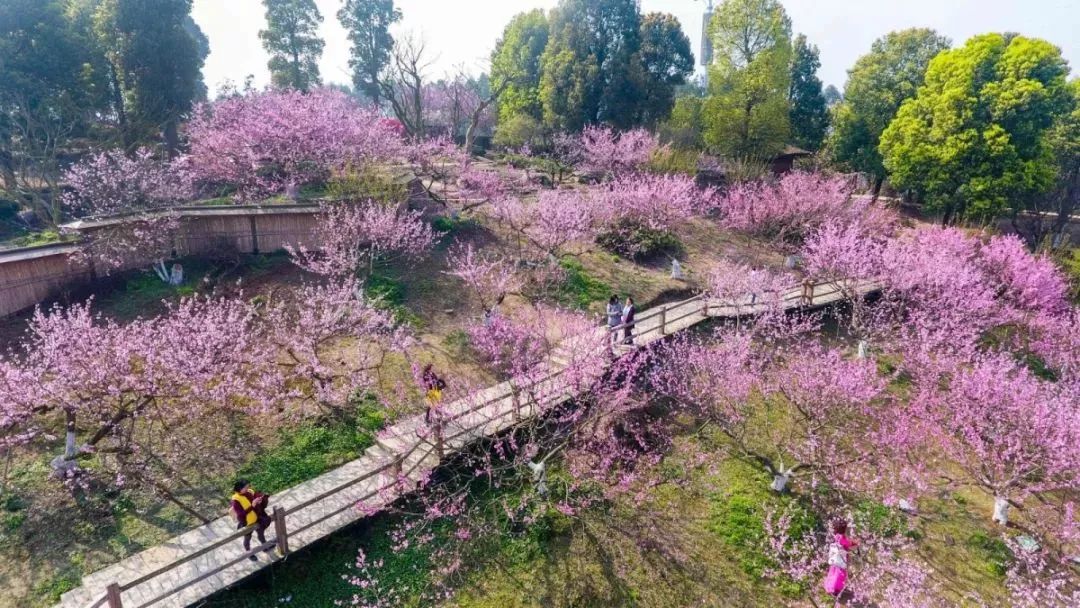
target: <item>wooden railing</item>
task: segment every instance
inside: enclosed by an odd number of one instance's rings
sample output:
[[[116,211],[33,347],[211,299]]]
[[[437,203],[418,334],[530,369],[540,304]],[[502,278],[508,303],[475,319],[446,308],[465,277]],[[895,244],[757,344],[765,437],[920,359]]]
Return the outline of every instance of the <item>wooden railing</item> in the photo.
[[[572,396],[567,393],[568,387],[552,383],[568,371],[571,367],[549,369],[538,377],[521,384],[509,380],[505,390],[456,412],[435,416],[430,435],[422,436],[406,452],[396,455],[373,470],[338,485],[292,506],[275,508],[273,513],[274,537],[263,544],[165,591],[135,608],[146,608],[225,570],[260,552],[273,548],[281,558],[289,554],[289,537],[307,530],[328,520],[357,505],[390,489],[403,490],[403,483],[424,461],[423,457],[406,471],[404,466],[418,450],[433,448],[440,461],[446,456],[446,444],[488,426],[504,414],[484,419],[472,426],[455,425],[462,419],[509,398],[513,399],[512,408],[515,423],[535,416],[538,409]],[[628,323],[596,331],[604,333],[604,340],[591,351],[582,354],[578,360],[584,360],[611,348],[612,338],[629,325],[637,327],[659,316],[659,322],[637,334],[635,338],[645,338],[655,332],[665,336],[669,325],[695,315],[708,319],[711,310],[717,313],[723,308],[737,308],[730,316],[753,314],[755,306],[761,306],[752,295],[749,302],[716,302],[699,295],[679,302],[660,306]],[[122,593],[240,539],[254,530],[253,524],[128,582],[111,584],[85,608],[124,608],[121,597]],[[375,489],[331,512],[291,529],[288,525],[289,517],[361,483],[386,474],[392,481]],[[839,283],[812,283],[808,281],[784,294],[780,299],[785,309],[815,306],[815,301],[842,292]],[[556,391],[545,393],[537,390],[544,382],[556,387]],[[522,419],[520,410],[527,405],[529,413]],[[524,393],[528,395],[528,401],[524,404],[519,401]],[[739,306],[750,306],[745,312],[739,312]]]

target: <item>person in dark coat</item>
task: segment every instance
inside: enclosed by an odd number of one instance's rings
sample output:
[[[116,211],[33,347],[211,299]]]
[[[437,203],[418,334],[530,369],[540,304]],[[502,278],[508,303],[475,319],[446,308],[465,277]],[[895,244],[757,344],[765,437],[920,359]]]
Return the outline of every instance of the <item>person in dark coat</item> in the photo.
[[[264,532],[273,521],[266,511],[269,499],[269,495],[254,491],[247,480],[239,479],[234,483],[230,506],[238,524],[237,528],[242,529],[255,523],[255,528],[244,535],[243,544],[245,552],[250,551],[252,533],[256,534],[261,545],[267,543]],[[252,555],[248,557],[252,561],[257,561],[256,555]],[[274,547],[269,547],[266,552],[272,551]]]
[[[628,296],[623,307],[622,322],[625,325],[624,330],[624,337],[623,344],[629,345],[633,345],[633,333],[636,308],[632,297]]]

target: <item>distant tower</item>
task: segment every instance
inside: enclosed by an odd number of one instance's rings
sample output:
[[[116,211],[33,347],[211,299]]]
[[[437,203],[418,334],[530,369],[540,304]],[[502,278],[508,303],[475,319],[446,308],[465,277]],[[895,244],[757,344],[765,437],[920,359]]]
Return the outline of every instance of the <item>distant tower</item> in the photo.
[[[704,0],[707,6],[702,22],[702,35],[700,53],[700,65],[706,67],[712,64],[713,57],[713,50],[711,38],[708,31],[713,14],[714,8],[714,0]]]

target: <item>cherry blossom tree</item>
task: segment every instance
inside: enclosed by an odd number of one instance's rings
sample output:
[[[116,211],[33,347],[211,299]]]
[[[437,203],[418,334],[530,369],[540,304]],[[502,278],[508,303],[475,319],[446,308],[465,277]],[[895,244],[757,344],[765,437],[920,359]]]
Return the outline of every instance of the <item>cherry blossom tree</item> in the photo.
[[[742,183],[731,188],[717,200],[716,206],[725,227],[769,239],[783,247],[798,247],[813,230],[829,221],[861,224],[866,233],[890,233],[895,222],[895,215],[866,197],[853,197],[853,184],[848,178],[796,171],[782,176],[774,182],[763,181]]]
[[[1074,394],[1060,386],[1039,380],[1007,354],[994,353],[976,356],[970,365],[956,369],[949,380],[947,390],[931,379],[926,380],[912,403],[912,414],[929,421],[937,432],[928,437],[930,449],[939,450],[963,472],[963,481],[984,489],[994,497],[993,519],[1003,525],[1008,523],[1009,504],[1040,493],[1075,487],[1080,466],[1080,416]]]
[[[528,245],[534,253],[543,258],[555,258],[570,252],[571,245],[586,243],[595,238],[602,211],[587,202],[582,193],[567,188],[541,192],[535,204],[515,197],[507,197],[492,203],[491,212],[494,219],[516,235],[520,243]],[[519,247],[520,256],[525,256]]]
[[[581,132],[580,143],[582,160],[580,166],[584,171],[600,175],[607,178],[626,173],[640,170],[659,148],[658,139],[646,130],[640,128],[618,133],[609,127],[601,126],[588,126]]]
[[[462,280],[479,302],[483,310],[490,311],[506,295],[522,288],[522,280],[509,260],[503,256],[487,254],[477,251],[470,243],[450,250],[448,258],[449,274]]]
[[[273,415],[282,396],[287,394],[273,361],[274,355],[249,303],[224,299],[188,299],[172,307],[162,316],[121,325],[93,315],[88,304],[35,312],[22,355],[5,358],[4,407],[32,419],[30,429],[42,427],[42,420],[59,417],[65,420],[65,451],[53,463],[58,475],[72,481],[85,475],[76,459],[96,454],[100,471],[112,474],[115,485],[136,483],[157,493],[203,521],[210,520],[175,495],[174,485],[190,485],[182,471],[213,470],[216,461],[236,452],[236,434],[232,430],[248,416]],[[26,384],[12,384],[12,367],[15,379]]]
[[[740,319],[749,314],[783,314],[784,303],[783,296],[797,285],[795,278],[791,275],[772,271],[766,268],[755,268],[739,263],[721,259],[709,273],[706,285],[706,296],[717,301],[719,305],[734,308],[735,316]]]
[[[172,257],[175,237],[181,226],[181,219],[171,208],[191,200],[197,195],[190,177],[190,164],[185,156],[170,161],[157,158],[150,149],[142,148],[130,158],[117,151],[100,152],[73,165],[64,177],[68,187],[61,199],[70,214],[91,219],[87,222],[77,222],[72,230],[84,240],[83,250],[74,256],[74,262],[90,265],[106,274],[115,269],[144,265]],[[93,221],[106,216],[117,216],[111,221]]]
[[[326,179],[332,169],[394,159],[401,155],[403,142],[398,131],[375,112],[344,93],[333,89],[317,89],[307,93],[290,90],[276,90],[224,98],[197,108],[188,126],[191,171],[194,178],[209,187],[234,188],[238,198],[247,200],[281,192],[288,186],[297,186]]]
[[[376,263],[398,257],[414,260],[426,255],[434,245],[437,235],[428,223],[423,221],[421,212],[400,211],[393,207],[381,205],[373,201],[368,202],[324,204],[314,236],[318,247],[312,248],[304,244],[287,245],[286,249],[299,267],[314,273],[341,278],[371,273]]]
[[[158,158],[149,148],[140,148],[130,158],[118,151],[105,151],[94,154],[72,165],[63,178],[68,187],[60,198],[68,212],[77,217],[97,217],[138,212],[168,207],[191,200],[195,195],[189,175],[190,168],[186,158],[171,161]]]
[[[877,375],[876,364],[867,360],[848,360],[840,349],[827,349],[807,339],[787,345],[785,354],[755,344],[749,331],[719,334],[713,344],[690,341],[677,341],[663,353],[662,363],[652,379],[657,389],[716,425],[731,441],[735,455],[755,463],[773,476],[772,490],[783,491],[796,471],[824,472],[834,484],[858,484],[859,472],[870,459],[863,433],[885,388],[885,381]]]
[[[618,252],[632,257],[649,254],[650,242],[662,241],[664,236],[673,237],[677,228],[697,215],[703,214],[710,206],[709,202],[716,193],[712,190],[699,190],[691,177],[677,175],[643,175],[622,176],[590,193],[591,202],[599,211],[603,224],[601,241]]]
[[[391,313],[378,308],[364,296],[359,282],[352,278],[344,278],[324,286],[304,285],[295,295],[295,301],[278,305],[267,313],[270,327],[274,328],[272,342],[282,354],[277,361],[295,395],[294,408],[306,403],[314,405],[314,411],[339,416],[346,414],[351,399],[373,389],[376,381],[375,372],[389,352],[404,352],[411,342],[408,333],[395,322]]]

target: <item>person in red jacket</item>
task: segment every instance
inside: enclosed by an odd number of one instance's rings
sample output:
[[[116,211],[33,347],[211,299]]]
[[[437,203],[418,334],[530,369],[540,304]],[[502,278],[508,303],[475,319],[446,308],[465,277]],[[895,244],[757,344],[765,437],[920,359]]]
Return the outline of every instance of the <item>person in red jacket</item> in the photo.
[[[255,528],[244,535],[243,544],[245,552],[249,551],[253,532],[257,535],[259,542],[263,545],[267,543],[264,532],[269,526],[272,520],[266,512],[269,496],[253,490],[247,480],[239,479],[234,483],[231,501],[231,509],[238,523],[238,529],[242,529],[255,523]],[[252,555],[248,557],[252,561],[257,561],[256,555]],[[264,550],[268,552],[273,551],[273,546]]]

